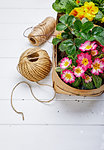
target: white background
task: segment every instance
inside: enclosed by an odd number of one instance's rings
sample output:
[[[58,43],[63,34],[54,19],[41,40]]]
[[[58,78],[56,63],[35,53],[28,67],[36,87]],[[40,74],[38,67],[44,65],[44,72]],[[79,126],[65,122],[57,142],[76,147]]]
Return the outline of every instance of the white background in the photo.
[[[22,121],[21,116],[15,113],[12,109],[10,103],[10,97],[11,91],[14,85],[21,81],[26,80],[17,72],[16,68],[20,55],[28,48],[33,47],[29,43],[27,39],[22,36],[23,32],[27,27],[34,26],[39,23],[43,20],[48,16],[52,16],[56,18],[56,13],[51,7],[53,0],[0,0],[0,150],[104,150],[104,95],[98,97],[92,98],[72,96],[61,95],[57,94],[56,99],[49,104],[42,104],[33,99],[27,86],[25,85],[20,85],[16,90],[14,94],[13,104],[19,111],[23,111],[25,115],[25,121]],[[48,88],[39,86],[35,83],[29,83],[32,85],[34,93],[39,99],[46,100],[52,97],[52,90]],[[46,50],[52,59],[52,45],[48,42],[41,47]],[[51,73],[40,83],[45,83],[52,84]]]

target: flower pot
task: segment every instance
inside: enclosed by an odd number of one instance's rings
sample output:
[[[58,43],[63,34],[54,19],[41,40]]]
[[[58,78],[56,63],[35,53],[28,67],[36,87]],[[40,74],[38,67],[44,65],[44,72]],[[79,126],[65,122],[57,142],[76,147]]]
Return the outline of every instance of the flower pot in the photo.
[[[97,96],[101,95],[104,91],[104,86],[103,84],[100,88],[89,90],[85,90],[74,88],[62,81],[60,77],[56,71],[57,64],[58,52],[58,48],[59,47],[55,46],[53,48],[53,69],[52,74],[53,86],[56,92],[57,93],[70,95],[85,96]],[[57,17],[57,23],[59,19],[59,17],[63,14],[58,14]]]

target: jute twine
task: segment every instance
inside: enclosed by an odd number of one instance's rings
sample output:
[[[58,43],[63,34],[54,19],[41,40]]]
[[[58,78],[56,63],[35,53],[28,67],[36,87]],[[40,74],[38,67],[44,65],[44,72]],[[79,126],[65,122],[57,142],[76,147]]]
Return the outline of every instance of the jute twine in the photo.
[[[55,29],[56,21],[53,17],[47,17],[46,19],[36,26],[35,27],[31,28],[33,27],[28,28],[24,31],[23,35],[29,39],[30,43],[34,46],[39,46],[47,41],[53,33]],[[32,28],[32,31],[31,32],[28,36],[25,36],[25,32],[29,29]]]
[[[31,81],[35,82],[40,85],[44,86],[48,86],[52,88],[52,89],[54,88],[50,85],[46,84],[41,84],[37,81],[39,81],[45,78],[49,73],[51,69],[52,64],[51,63],[50,57],[49,57],[47,52],[46,51],[41,49],[38,47],[36,48],[31,48],[27,50],[21,55],[17,69],[21,75],[25,77],[27,79]],[[15,109],[13,105],[13,102],[12,102],[14,90],[15,90],[17,86],[23,83],[27,84],[29,86],[32,96],[38,101],[43,103],[47,103],[52,101],[55,98],[56,94],[54,90],[54,94],[53,98],[47,101],[42,101],[36,97],[33,93],[31,86],[28,82],[24,81],[22,81],[18,83],[13,89],[11,95],[11,105],[13,109],[16,113],[21,114],[24,121],[24,116],[23,112],[20,112]]]

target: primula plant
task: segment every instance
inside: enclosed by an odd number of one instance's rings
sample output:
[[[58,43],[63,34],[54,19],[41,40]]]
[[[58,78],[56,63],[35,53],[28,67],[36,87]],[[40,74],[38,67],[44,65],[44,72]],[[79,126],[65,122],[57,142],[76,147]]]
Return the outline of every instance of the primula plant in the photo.
[[[53,39],[53,44],[58,46],[58,50],[61,54],[58,64],[58,66],[56,69],[61,79],[66,83],[74,87],[82,89],[90,89],[99,88],[104,82],[104,28],[102,27],[96,26],[91,22],[85,19],[80,20],[71,15],[65,14],[59,18],[59,22],[56,27],[57,30],[61,33],[57,35],[58,36]]]
[[[94,21],[95,23],[99,22],[104,23],[104,0],[56,0],[53,4],[53,9],[58,12],[60,13],[64,13],[75,16],[76,17],[80,19],[81,21],[84,18],[88,19],[90,21]]]

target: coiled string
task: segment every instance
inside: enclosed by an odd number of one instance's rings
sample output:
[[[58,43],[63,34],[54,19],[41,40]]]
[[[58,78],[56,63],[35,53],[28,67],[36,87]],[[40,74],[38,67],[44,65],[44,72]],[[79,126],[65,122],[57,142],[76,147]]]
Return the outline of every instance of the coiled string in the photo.
[[[48,74],[49,73],[52,66],[52,64],[50,58],[48,54],[45,50],[43,50],[38,47],[36,48],[31,48],[25,51],[21,56],[17,67],[17,71],[24,77],[30,81],[36,82],[39,85],[46,86],[50,86],[48,87],[54,88],[50,85],[46,84],[42,84],[37,81],[39,81],[45,78]],[[48,103],[52,101],[55,97],[56,96],[56,92],[54,90],[54,95],[51,99],[46,101],[42,101],[35,96],[32,90],[31,86],[28,82],[24,81],[22,81],[20,82],[14,86],[14,87],[11,93],[11,105],[14,111],[17,113],[22,115],[22,119],[24,120],[24,115],[23,113],[16,110],[13,105],[13,95],[14,91],[16,88],[18,86],[23,83],[27,84],[30,89],[31,93],[33,97],[33,98],[42,103]]]
[[[31,26],[31,27],[26,28],[24,32],[23,31],[23,36],[26,38],[28,38],[27,34],[26,36],[26,31],[30,30],[28,29],[32,29],[35,28]],[[42,34],[36,34],[33,36],[30,37],[32,38],[33,37],[37,37],[38,36],[43,37],[43,36],[47,37],[49,35],[44,34],[40,35]],[[52,44],[52,41],[47,40],[47,42]],[[54,37],[57,35],[53,34],[52,33],[51,38],[53,36]],[[59,31],[59,33],[60,33],[60,32]]]

